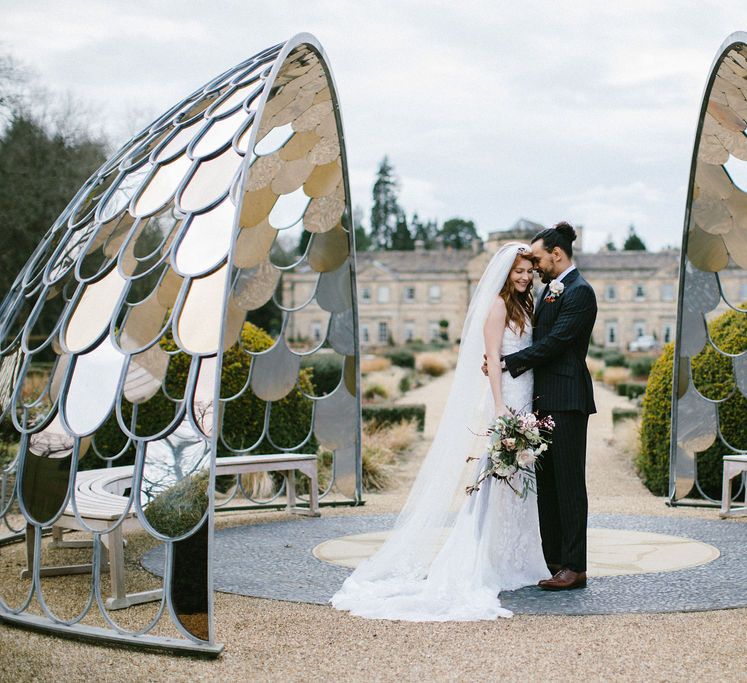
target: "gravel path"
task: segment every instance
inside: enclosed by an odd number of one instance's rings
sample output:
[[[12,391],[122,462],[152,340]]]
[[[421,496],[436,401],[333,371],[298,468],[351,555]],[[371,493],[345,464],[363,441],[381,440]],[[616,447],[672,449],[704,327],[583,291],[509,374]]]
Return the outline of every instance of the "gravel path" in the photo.
[[[249,598],[217,593],[214,600],[218,640],[226,645],[226,652],[215,662],[88,645],[0,625],[0,681],[18,681],[96,678],[101,681],[244,680],[440,681],[519,680],[663,681],[688,677],[745,680],[744,632],[747,627],[747,609],[692,613],[592,616],[520,616],[495,622],[424,624],[362,620],[323,606]],[[591,418],[588,475],[591,512],[718,518],[714,510],[669,509],[661,498],[652,497],[637,479],[610,422],[611,408],[627,402],[598,385],[596,391],[599,414]],[[399,466],[397,487],[384,494],[368,496],[365,508],[328,510],[325,515],[385,514],[399,509],[436,426],[452,377],[450,373],[409,394],[406,401],[427,404],[426,432],[410,458]],[[288,518],[283,512],[256,515],[225,515],[218,518],[220,527]],[[135,555],[129,564],[137,583],[135,561],[145,547],[133,541],[127,551]],[[61,579],[73,586],[78,577]]]

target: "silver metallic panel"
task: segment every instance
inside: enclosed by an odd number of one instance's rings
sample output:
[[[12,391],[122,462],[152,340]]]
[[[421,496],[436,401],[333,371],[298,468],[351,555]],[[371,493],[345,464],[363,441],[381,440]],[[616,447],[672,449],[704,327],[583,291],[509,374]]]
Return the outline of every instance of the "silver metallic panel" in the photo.
[[[254,357],[251,375],[251,387],[254,394],[259,398],[265,401],[275,401],[284,397],[293,389],[296,384],[300,367],[300,357],[292,353],[286,343],[284,338],[280,337],[272,349]]]

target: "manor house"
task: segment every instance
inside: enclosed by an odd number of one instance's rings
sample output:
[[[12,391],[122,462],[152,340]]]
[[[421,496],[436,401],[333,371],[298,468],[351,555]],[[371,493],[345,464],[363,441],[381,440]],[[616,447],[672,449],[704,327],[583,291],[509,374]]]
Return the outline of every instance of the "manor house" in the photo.
[[[505,243],[511,241],[528,241],[545,226],[522,219],[508,230],[492,232],[484,244],[480,242],[467,250],[438,249],[426,250],[418,243],[414,251],[392,251],[358,252],[357,257],[357,287],[359,306],[359,338],[363,347],[405,342],[416,339],[431,340],[445,333],[451,340],[458,339],[471,295],[490,258]],[[592,342],[606,347],[624,350],[634,340],[643,335],[651,335],[663,343],[673,340],[675,332],[679,260],[679,250],[655,252],[635,251],[604,251],[589,254],[583,250],[583,229],[577,226],[578,238],[574,245],[574,261],[597,294],[598,314]],[[289,336],[322,339],[325,322],[319,314],[319,308],[295,312],[289,322]],[[284,276],[284,302],[305,301],[309,296],[317,275],[309,270]],[[725,295],[732,303],[747,301],[747,273],[736,267],[720,272]]]

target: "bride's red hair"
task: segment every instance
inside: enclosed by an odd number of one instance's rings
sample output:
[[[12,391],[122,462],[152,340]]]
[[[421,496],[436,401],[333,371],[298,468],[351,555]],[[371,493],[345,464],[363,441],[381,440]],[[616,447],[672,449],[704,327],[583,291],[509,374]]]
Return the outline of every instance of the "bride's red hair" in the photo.
[[[530,255],[524,252],[519,252],[516,257],[505,283],[500,293],[506,305],[507,325],[511,327],[520,334],[524,333],[526,324],[532,317],[534,306],[531,281],[525,292],[519,292],[511,279],[510,274],[520,261],[525,260],[533,267],[533,262]]]

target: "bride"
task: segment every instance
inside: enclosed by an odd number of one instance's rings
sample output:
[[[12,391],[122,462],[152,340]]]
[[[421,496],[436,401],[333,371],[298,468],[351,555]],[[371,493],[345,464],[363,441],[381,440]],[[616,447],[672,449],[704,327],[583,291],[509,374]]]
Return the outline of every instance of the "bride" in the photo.
[[[455,375],[444,413],[433,442],[389,538],[375,555],[360,564],[331,600],[333,607],[367,618],[418,621],[465,621],[511,617],[512,613],[500,605],[499,592],[520,588],[550,577],[541,549],[536,494],[532,492],[523,500],[505,484],[489,477],[471,497],[465,494],[465,484],[472,483],[487,461],[484,432],[493,417],[507,412],[507,406],[516,410],[531,410],[533,386],[532,372],[527,372],[515,379],[500,370],[500,356],[531,346],[532,284],[532,265],[530,247],[512,242],[493,255],[475,290],[465,319]],[[484,349],[488,357],[489,379],[483,375],[479,367]],[[480,455],[476,468],[465,463],[467,455]]]

